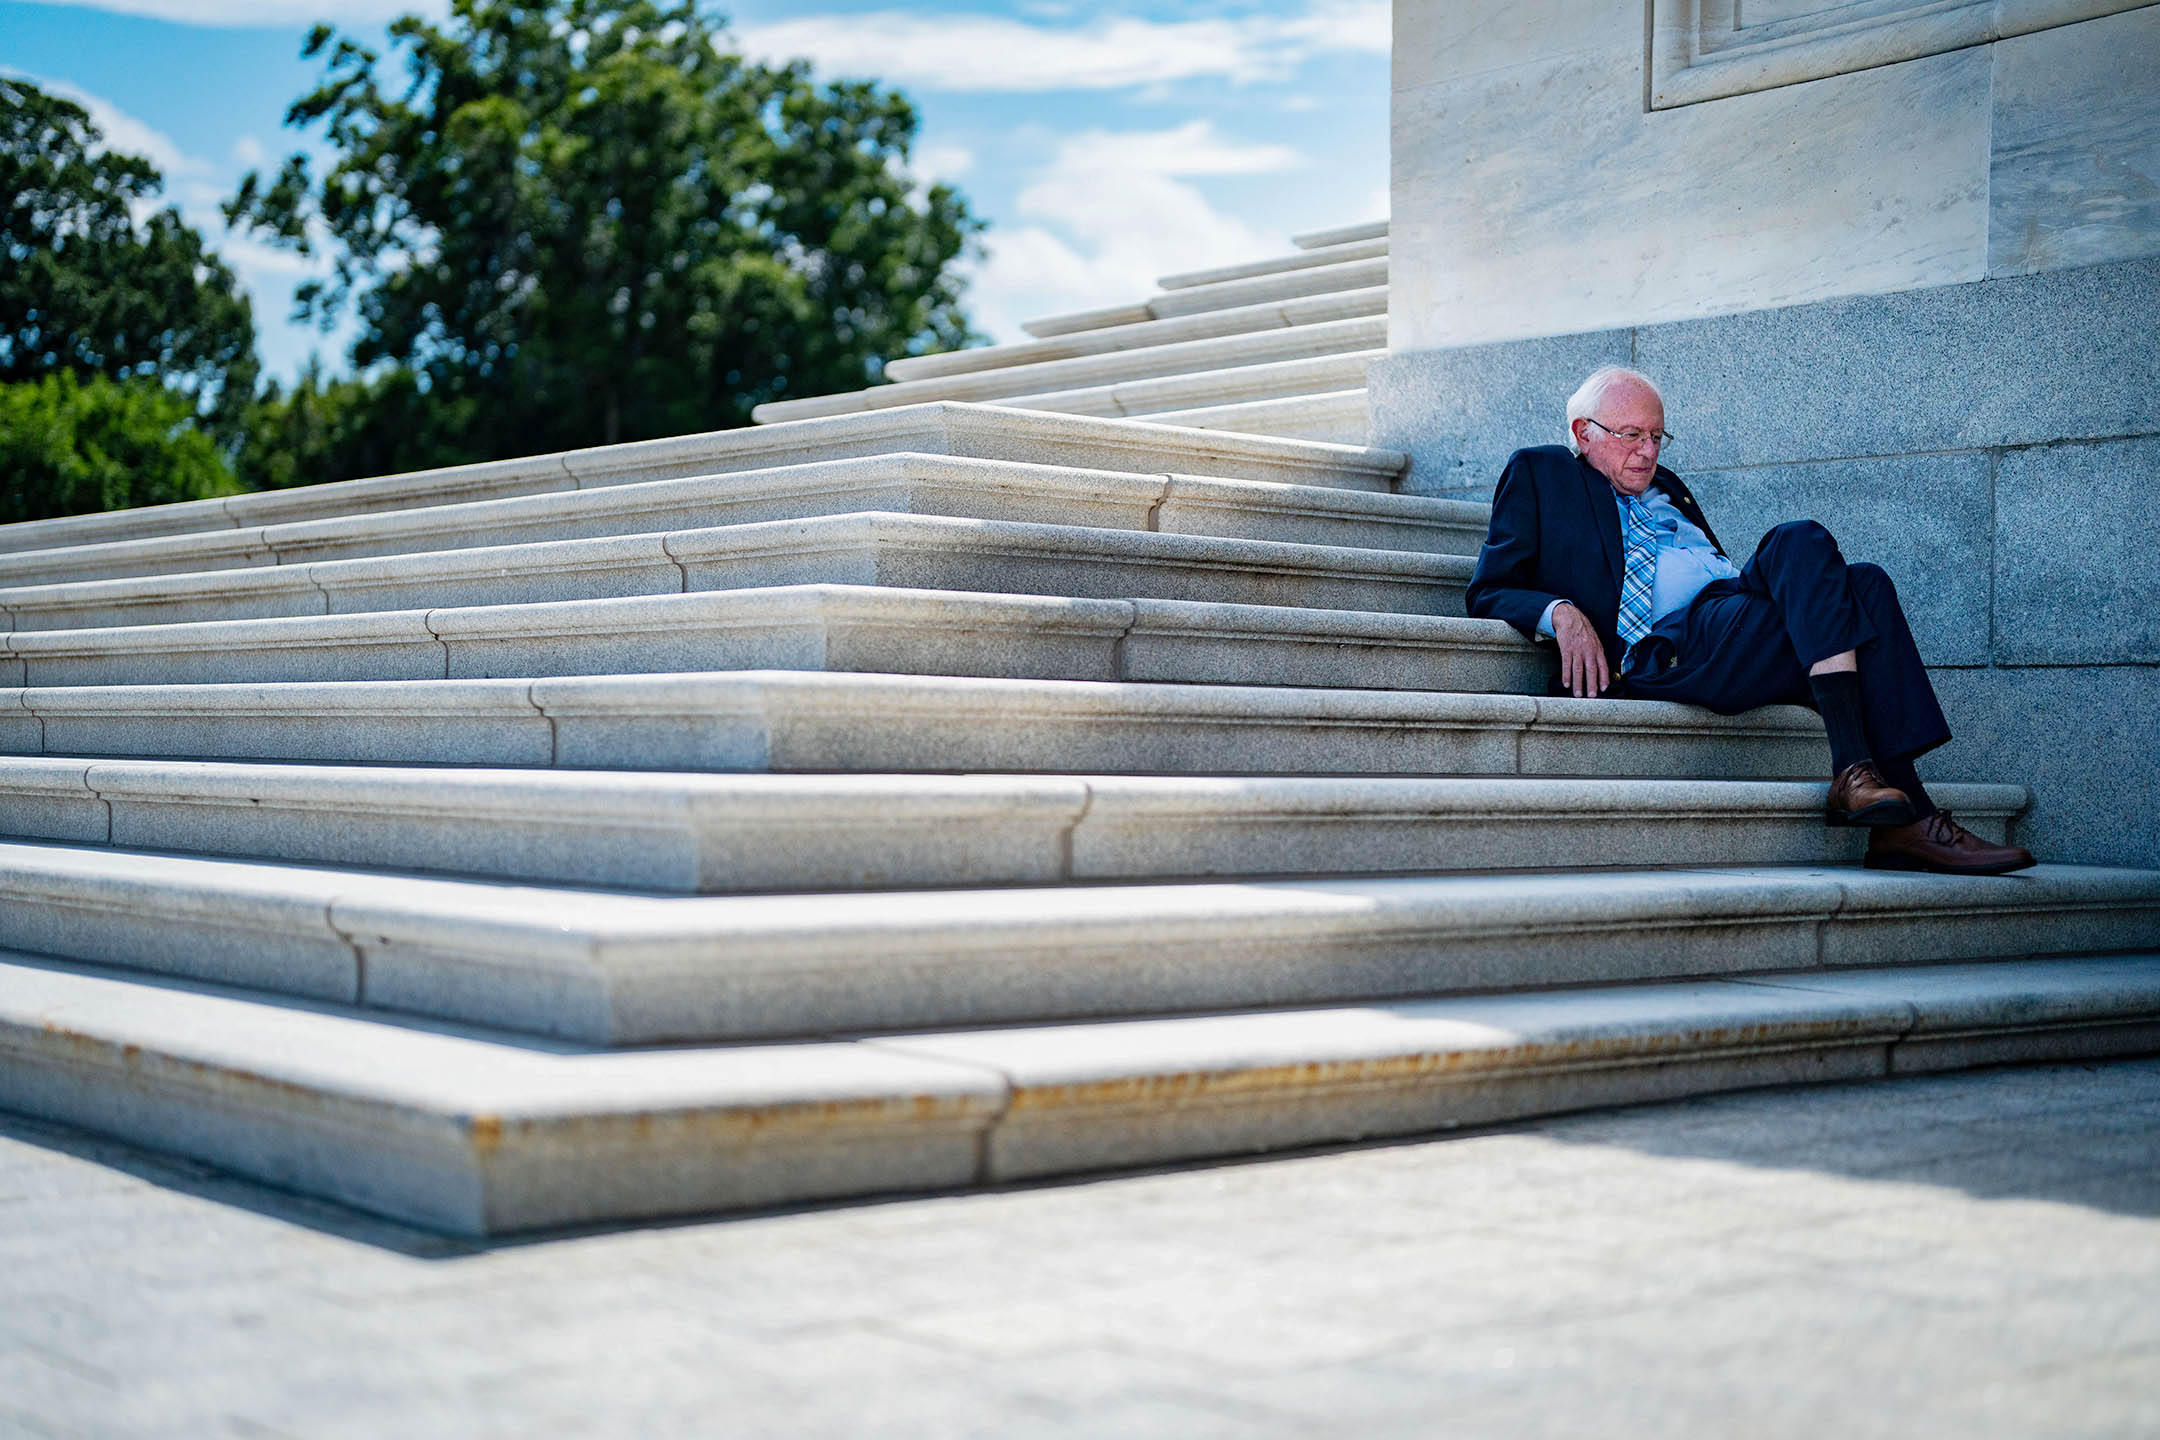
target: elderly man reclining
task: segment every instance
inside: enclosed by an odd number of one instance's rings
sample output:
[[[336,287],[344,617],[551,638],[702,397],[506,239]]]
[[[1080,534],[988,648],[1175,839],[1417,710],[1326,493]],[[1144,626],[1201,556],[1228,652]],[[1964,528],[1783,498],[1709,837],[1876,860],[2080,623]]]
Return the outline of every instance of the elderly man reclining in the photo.
[[[1890,579],[1875,564],[1847,564],[1827,529],[1809,520],[1770,529],[1745,567],[1734,567],[1685,484],[1657,462],[1669,436],[1660,392],[1645,376],[1616,366],[1593,372],[1566,404],[1569,445],[1518,450],[1498,481],[1490,528],[1465,597],[1469,615],[1505,619],[1523,633],[1557,642],[1562,688],[1577,696],[1611,694],[1691,703],[1729,715],[1774,702],[1812,705],[1823,715],[1833,760],[1825,823],[1873,827],[1865,864],[1875,868],[1997,875],[2035,863],[2024,849],[1988,844],[1931,802],[1912,762],[1951,738]]]

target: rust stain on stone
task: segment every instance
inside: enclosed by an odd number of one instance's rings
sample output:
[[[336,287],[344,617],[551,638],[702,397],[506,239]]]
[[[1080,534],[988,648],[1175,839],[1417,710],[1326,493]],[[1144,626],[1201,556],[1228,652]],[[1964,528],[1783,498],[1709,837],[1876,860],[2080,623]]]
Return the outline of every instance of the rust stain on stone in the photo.
[[[1013,1096],[1011,1108],[1044,1110],[1201,1099],[1206,1097],[1363,1086],[1429,1079],[1545,1073],[1557,1070],[1629,1068],[1767,1047],[1782,1049],[1849,1037],[1852,1028],[1841,1024],[1789,1024],[1753,1023],[1712,1031],[1616,1038],[1604,1036],[1341,1061],[1312,1061],[1220,1071],[1181,1071],[1068,1084],[1023,1087]]]
[[[500,1117],[494,1114],[482,1113],[469,1117],[467,1125],[470,1142],[474,1150],[484,1155],[493,1153],[501,1147],[503,1125]]]

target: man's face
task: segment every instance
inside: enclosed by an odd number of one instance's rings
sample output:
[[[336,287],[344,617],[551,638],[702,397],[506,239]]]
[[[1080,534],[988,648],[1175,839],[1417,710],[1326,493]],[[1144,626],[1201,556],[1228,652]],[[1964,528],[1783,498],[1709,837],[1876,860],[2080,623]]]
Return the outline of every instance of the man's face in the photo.
[[[1620,492],[1637,497],[1649,487],[1658,462],[1658,448],[1648,439],[1629,441],[1615,437],[1613,430],[1646,434],[1664,430],[1664,408],[1653,391],[1632,382],[1616,385],[1607,391],[1594,419],[1578,419],[1572,427],[1585,459]]]

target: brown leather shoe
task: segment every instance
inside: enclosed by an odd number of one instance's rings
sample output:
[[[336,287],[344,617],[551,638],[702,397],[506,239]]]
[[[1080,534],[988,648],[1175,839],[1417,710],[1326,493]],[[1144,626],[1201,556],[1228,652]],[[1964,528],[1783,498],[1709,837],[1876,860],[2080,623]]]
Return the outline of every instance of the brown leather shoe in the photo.
[[[1906,826],[1914,820],[1914,810],[1906,793],[1885,783],[1871,761],[1862,761],[1846,767],[1830,783],[1823,820],[1827,826]]]
[[[1955,822],[1947,811],[1939,811],[1910,825],[1874,829],[1864,863],[1868,868],[1968,875],[1996,875],[2030,867],[2036,863],[2031,853],[2020,847],[1990,844]]]

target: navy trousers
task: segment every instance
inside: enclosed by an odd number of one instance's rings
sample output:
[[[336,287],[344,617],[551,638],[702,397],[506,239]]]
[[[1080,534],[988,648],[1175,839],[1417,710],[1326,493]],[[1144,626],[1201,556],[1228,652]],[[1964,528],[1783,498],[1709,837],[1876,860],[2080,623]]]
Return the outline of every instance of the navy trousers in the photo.
[[[1712,581],[1685,610],[1663,618],[1633,659],[1636,667],[1624,679],[1630,697],[1682,701],[1730,715],[1773,702],[1814,706],[1806,672],[1813,663],[1847,650],[1856,650],[1866,732],[1873,755],[1884,760],[1917,756],[1951,738],[1890,578],[1878,565],[1846,562],[1829,532],[1815,521],[1781,524],[1768,532],[1737,579]]]

